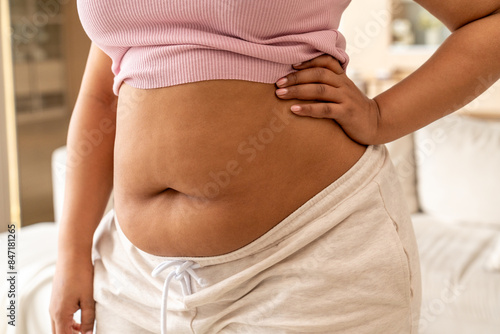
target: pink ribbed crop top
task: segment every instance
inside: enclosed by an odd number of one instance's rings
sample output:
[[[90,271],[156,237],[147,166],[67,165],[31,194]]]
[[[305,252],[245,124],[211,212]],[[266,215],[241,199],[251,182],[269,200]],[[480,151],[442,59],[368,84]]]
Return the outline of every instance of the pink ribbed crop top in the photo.
[[[112,59],[112,71],[115,75],[113,89],[117,96],[122,81],[136,88],[149,89],[214,79],[235,79],[267,83],[273,83],[281,77],[294,71],[291,65],[327,53],[338,59],[345,68],[349,59],[345,51],[346,42],[343,36],[337,31],[342,13],[351,0],[77,0],[79,16],[86,32],[93,42]]]

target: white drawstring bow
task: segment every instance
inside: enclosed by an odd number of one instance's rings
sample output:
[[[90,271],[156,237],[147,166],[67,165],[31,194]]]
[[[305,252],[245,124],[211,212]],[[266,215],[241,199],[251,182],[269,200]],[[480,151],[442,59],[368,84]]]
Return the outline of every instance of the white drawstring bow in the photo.
[[[181,283],[182,291],[184,296],[190,295],[192,293],[191,288],[191,277],[193,277],[201,287],[206,286],[206,281],[195,273],[194,269],[200,268],[200,265],[192,261],[173,260],[175,261],[164,261],[155,267],[151,274],[153,277],[157,277],[163,271],[170,267],[176,266],[175,270],[169,273],[165,280],[162,295],[161,318],[161,334],[167,334],[167,310],[168,294],[170,281],[174,278]]]

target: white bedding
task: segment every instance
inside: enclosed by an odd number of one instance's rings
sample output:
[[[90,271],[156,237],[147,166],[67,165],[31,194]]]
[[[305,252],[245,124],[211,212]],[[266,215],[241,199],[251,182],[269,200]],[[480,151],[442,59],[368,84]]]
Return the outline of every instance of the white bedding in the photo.
[[[424,214],[412,216],[420,255],[422,273],[423,295],[420,329],[420,333],[431,334],[468,334],[472,333],[491,334],[500,334],[500,271],[493,270],[488,266],[488,262],[495,253],[495,244],[500,236],[500,230],[486,227],[482,228],[454,224],[450,225]]]
[[[50,317],[48,311],[52,278],[54,274],[57,248],[57,231],[55,223],[39,223],[34,225],[21,228],[17,235],[17,263],[18,267],[17,296],[16,327],[8,326],[6,316],[0,316],[0,333],[5,334],[15,333],[20,334],[29,334],[33,333],[47,334],[51,333]],[[8,301],[6,293],[7,289],[1,288],[0,305],[5,305]],[[6,249],[7,234],[3,232],[0,236],[0,244],[2,250]],[[6,272],[6,261],[2,261],[2,272]],[[3,285],[5,279],[1,279]]]

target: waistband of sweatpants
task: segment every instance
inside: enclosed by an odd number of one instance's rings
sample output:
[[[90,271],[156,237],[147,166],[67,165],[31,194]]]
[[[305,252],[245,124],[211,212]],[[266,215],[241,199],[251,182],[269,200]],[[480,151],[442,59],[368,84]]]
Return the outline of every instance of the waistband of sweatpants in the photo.
[[[312,223],[325,212],[339,205],[348,198],[352,196],[369,183],[380,171],[388,158],[388,153],[384,145],[368,146],[361,158],[343,175],[314,196],[267,232],[252,242],[234,251],[220,255],[204,257],[167,257],[154,255],[143,251],[133,245],[120,228],[116,215],[113,210],[112,217],[116,223],[116,229],[122,242],[135,249],[146,260],[151,263],[157,263],[165,261],[192,261],[204,266],[220,264],[241,259],[264,250],[297,231],[306,224]]]

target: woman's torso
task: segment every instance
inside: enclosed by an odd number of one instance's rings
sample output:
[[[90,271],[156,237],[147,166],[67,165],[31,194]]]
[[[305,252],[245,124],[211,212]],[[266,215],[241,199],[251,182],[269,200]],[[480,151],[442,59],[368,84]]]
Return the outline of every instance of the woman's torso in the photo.
[[[114,203],[118,220],[126,236],[139,248],[149,253],[165,256],[211,256],[230,252],[243,246],[259,237],[348,170],[363,154],[365,147],[352,141],[333,120],[295,116],[290,111],[290,106],[298,101],[284,101],[275,97],[275,85],[237,80],[211,80],[149,90],[136,89],[123,83],[120,89],[118,107],[114,162]]]

